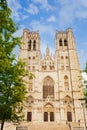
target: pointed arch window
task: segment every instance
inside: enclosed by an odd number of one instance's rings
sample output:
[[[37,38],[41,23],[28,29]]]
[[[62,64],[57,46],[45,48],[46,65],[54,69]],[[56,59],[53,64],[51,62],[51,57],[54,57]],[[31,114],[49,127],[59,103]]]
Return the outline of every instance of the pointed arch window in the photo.
[[[65,90],[69,90],[69,83],[68,76],[65,75],[64,78],[64,82]]]
[[[33,50],[36,50],[36,40],[34,40],[33,43]]]
[[[67,56],[65,57],[66,61],[66,70],[69,70],[69,57]]]
[[[28,51],[32,50],[31,49],[31,45],[32,41],[30,40],[29,39],[28,46]]]
[[[64,58],[65,57],[61,56],[61,64],[64,64]]]
[[[60,38],[59,42],[59,46],[60,46],[64,45],[62,44],[62,40]]]
[[[33,89],[33,80],[30,80],[29,84],[28,91],[32,91]]]
[[[47,77],[44,79],[43,86],[43,98],[53,98],[54,96],[54,84],[53,80],[49,77]]]
[[[64,58],[65,57],[61,56],[61,69],[64,69]]]
[[[72,106],[71,108],[72,101],[71,97],[67,95],[66,97],[65,95],[64,102],[64,103],[66,107],[66,111],[67,121],[72,121]]]
[[[34,102],[34,98],[32,96],[28,96],[27,102],[28,100],[29,103],[33,103]]]
[[[73,102],[72,101],[71,97],[67,95],[64,99],[64,103],[67,105],[69,105]],[[68,110],[69,110],[69,109],[68,108]]]
[[[66,39],[64,39],[64,46],[67,46],[68,44]]]
[[[66,64],[69,64],[69,59],[67,55],[66,58]]]

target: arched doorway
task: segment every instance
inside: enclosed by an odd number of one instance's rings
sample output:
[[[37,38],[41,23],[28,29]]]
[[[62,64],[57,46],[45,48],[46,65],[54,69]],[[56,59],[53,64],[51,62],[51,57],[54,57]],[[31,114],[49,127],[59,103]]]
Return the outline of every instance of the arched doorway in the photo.
[[[72,109],[70,105],[68,105],[67,108],[67,121],[71,122],[72,120]]]
[[[45,99],[49,97],[50,98],[54,98],[54,82],[52,78],[48,76],[44,79],[43,86],[43,99]]]
[[[43,117],[45,119],[42,119],[46,122],[49,122],[54,121],[54,108],[52,104],[49,103],[45,105],[43,109],[44,110]]]
[[[64,100],[66,111],[67,121],[71,122],[72,120],[72,106],[71,108],[72,104],[72,100],[71,97],[67,95]]]
[[[72,121],[72,112],[67,112],[67,121]]]
[[[27,121],[32,121],[32,105],[34,102],[34,98],[30,95],[29,95],[26,101],[26,104],[28,108],[27,115]]]

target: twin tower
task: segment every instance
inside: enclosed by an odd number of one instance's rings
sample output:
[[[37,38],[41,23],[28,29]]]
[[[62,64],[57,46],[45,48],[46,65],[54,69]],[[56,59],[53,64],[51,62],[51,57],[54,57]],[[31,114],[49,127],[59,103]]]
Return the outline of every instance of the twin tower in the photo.
[[[73,123],[74,122],[80,122],[81,125],[85,124],[84,123],[84,119],[83,110],[81,105],[81,101],[79,99],[83,98],[83,94],[81,86],[81,82],[79,77],[81,76],[80,71],[79,63],[77,54],[75,41],[72,30],[70,28],[65,31],[59,32],[61,31],[56,31],[55,38],[55,49],[54,56],[51,55],[48,47],[47,46],[45,54],[43,57],[41,54],[40,46],[41,44],[39,32],[31,31],[27,30],[29,29],[24,29],[22,37],[22,42],[25,43],[21,45],[20,54],[20,58],[25,60],[26,62],[26,69],[34,74],[35,76],[36,77],[31,80],[29,80],[29,84],[25,84],[28,91],[26,104],[25,111],[25,118],[27,121],[34,122],[53,122],[64,123],[69,122]],[[28,80],[27,77],[26,80]]]

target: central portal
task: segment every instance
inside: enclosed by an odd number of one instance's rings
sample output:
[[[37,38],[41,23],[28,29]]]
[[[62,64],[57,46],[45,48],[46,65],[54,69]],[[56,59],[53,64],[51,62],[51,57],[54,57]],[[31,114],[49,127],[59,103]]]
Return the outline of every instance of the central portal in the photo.
[[[54,112],[44,112],[44,121],[51,122],[49,121],[54,121]]]
[[[54,121],[54,107],[49,103],[45,105],[44,110],[43,117],[45,118],[43,119],[45,122],[49,122]]]

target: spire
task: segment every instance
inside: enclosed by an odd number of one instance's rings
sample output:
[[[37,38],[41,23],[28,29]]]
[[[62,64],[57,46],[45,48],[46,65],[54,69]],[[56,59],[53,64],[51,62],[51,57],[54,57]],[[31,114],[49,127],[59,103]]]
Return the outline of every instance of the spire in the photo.
[[[50,52],[49,47],[48,49],[48,45],[47,44],[46,52],[46,56],[49,56]]]

